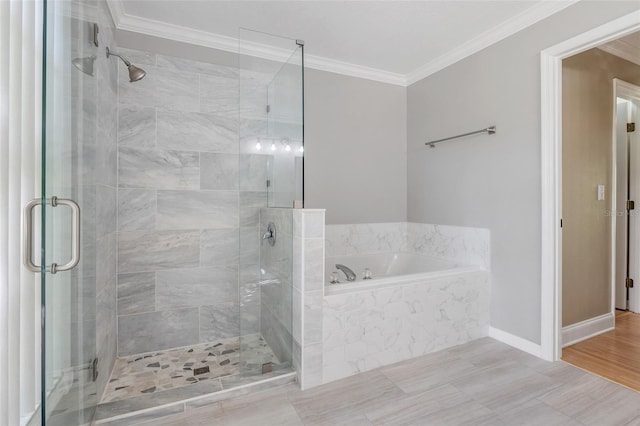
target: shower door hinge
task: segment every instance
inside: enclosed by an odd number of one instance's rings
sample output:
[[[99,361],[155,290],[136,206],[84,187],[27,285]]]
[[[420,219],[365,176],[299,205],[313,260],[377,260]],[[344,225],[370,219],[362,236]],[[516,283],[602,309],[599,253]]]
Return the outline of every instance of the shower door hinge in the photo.
[[[632,288],[634,287],[634,283],[632,278],[627,277],[625,281],[625,284],[626,288]]]
[[[94,382],[97,380],[98,376],[98,358],[96,357],[92,362],[91,368],[92,372],[92,381]]]
[[[633,122],[631,123],[627,123],[627,132],[634,132],[635,130],[635,123]]]
[[[267,179],[266,182],[266,186],[268,189],[271,185],[271,183],[269,179]]]
[[[99,41],[98,37],[99,31],[99,27],[97,23],[93,23],[93,45],[94,43],[95,47],[99,47]]]
[[[270,113],[270,105],[266,105],[266,112],[267,114]]]
[[[628,200],[626,206],[627,210],[634,210],[635,206],[635,202],[632,200]]]

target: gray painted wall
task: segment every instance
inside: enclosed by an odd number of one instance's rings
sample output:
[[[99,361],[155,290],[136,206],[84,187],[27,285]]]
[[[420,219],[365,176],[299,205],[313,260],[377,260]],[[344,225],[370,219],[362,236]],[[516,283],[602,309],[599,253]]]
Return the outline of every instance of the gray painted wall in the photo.
[[[639,8],[637,2],[580,2],[559,13],[410,86],[408,92],[408,221],[489,228],[491,232],[492,284],[491,326],[535,342],[540,343],[540,249],[541,245],[540,226],[540,51]],[[498,133],[493,136],[480,136],[439,145],[436,149],[424,148],[424,141],[482,128],[491,124],[497,125]]]
[[[406,88],[312,69],[305,69],[305,208],[326,208],[326,224],[393,222],[406,221],[407,180],[406,173]]]
[[[407,89],[403,87],[306,68],[305,73],[305,208],[326,208],[326,224],[394,222],[406,221],[406,131]],[[233,66],[237,65],[237,57],[227,52],[152,37],[120,30],[117,35],[120,45],[135,49],[146,50],[189,59]]]

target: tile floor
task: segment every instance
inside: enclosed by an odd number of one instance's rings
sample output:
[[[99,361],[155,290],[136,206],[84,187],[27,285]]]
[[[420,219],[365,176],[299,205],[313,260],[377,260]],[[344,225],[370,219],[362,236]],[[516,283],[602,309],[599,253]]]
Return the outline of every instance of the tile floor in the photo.
[[[279,425],[517,425],[549,426],[554,425],[640,425],[640,393],[621,386],[562,362],[549,363],[488,338],[484,338],[467,344],[344,379],[303,392],[295,384],[216,403],[141,424],[158,426],[167,425]]]
[[[232,338],[197,345],[118,358],[114,367],[111,378],[101,402],[106,403],[195,384],[207,380],[238,374],[240,370],[240,343],[238,338]],[[270,362],[277,364],[278,360],[262,337],[256,334],[243,337],[243,346],[251,349],[246,352],[251,354],[252,358],[258,359],[261,363]],[[197,374],[196,368],[208,367],[209,371]]]

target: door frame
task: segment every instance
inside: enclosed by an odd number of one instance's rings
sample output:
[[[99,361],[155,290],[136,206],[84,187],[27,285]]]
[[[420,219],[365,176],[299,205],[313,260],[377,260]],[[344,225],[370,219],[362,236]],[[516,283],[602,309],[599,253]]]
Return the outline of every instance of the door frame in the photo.
[[[562,238],[560,225],[562,205],[562,60],[610,41],[640,30],[640,17],[637,10],[610,22],[546,49],[541,52],[541,352],[542,358],[552,361],[560,359],[562,347],[561,341],[562,317]]]
[[[629,101],[635,104],[636,111],[640,111],[640,87],[617,78],[613,79],[613,106],[613,123],[614,123],[612,136],[615,145],[617,133],[617,98],[621,98]],[[629,298],[627,304],[627,309],[636,312],[640,312],[640,291],[636,288],[629,288]],[[640,246],[640,242],[638,230],[632,231],[634,235],[630,235],[629,245],[633,245]],[[640,284],[640,270],[630,271],[631,276],[636,278]],[[616,286],[614,282],[612,288],[612,299],[614,304],[613,308],[615,311],[615,301],[613,298],[615,295]]]

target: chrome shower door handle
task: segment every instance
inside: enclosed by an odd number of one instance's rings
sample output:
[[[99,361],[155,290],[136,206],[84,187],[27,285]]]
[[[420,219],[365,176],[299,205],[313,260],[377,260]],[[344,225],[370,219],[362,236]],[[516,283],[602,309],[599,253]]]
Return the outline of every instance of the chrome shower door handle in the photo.
[[[23,263],[26,269],[32,272],[41,272],[41,266],[35,264],[32,259],[33,249],[33,216],[32,212],[34,207],[42,204],[42,200],[39,197],[28,202],[25,206],[23,210]]]
[[[53,274],[62,271],[67,271],[76,267],[80,260],[80,228],[81,224],[80,219],[80,209],[77,203],[70,199],[59,199],[56,197],[51,197],[51,204],[53,208],[59,205],[64,205],[70,207],[72,211],[72,240],[71,251],[72,257],[66,264],[58,265],[56,263],[52,263],[49,270]]]
[[[60,199],[55,196],[45,202],[53,207],[64,205],[70,207],[72,211],[71,258],[67,263],[60,265],[53,263],[47,269],[50,273],[54,274],[61,271],[67,271],[76,267],[80,260],[80,228],[81,224],[80,217],[80,209],[77,203],[70,199]],[[41,272],[41,266],[35,265],[32,258],[33,246],[33,216],[32,212],[34,207],[42,204],[41,199],[35,199],[26,204],[24,209],[23,228],[23,262],[26,268],[33,272]]]

